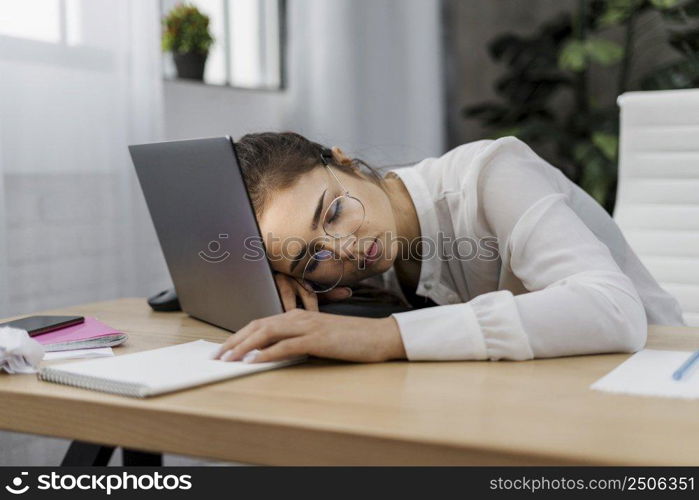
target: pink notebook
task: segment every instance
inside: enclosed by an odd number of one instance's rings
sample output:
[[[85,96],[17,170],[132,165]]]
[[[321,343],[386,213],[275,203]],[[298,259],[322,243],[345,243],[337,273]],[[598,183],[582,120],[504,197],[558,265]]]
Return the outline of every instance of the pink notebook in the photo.
[[[90,348],[107,347],[115,346],[121,344],[126,341],[127,335],[112,328],[100,322],[96,319],[92,317],[85,317],[84,323],[64,328],[55,331],[31,337],[44,346],[44,350],[48,352]]]

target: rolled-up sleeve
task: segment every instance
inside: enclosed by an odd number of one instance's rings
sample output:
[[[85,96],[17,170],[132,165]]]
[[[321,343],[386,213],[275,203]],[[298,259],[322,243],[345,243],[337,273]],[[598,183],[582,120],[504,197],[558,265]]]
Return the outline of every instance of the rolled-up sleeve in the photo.
[[[503,145],[485,153],[478,177],[477,193],[482,226],[497,239],[502,262],[522,283],[529,292],[516,295],[505,289],[483,294],[466,303],[441,306],[395,314],[408,358],[412,360],[451,360],[508,359],[513,360],[610,352],[632,352],[644,347],[647,331],[646,313],[640,298],[631,281],[619,268],[606,245],[591,231],[568,204],[567,197],[542,169],[550,167],[525,144],[512,138]]]

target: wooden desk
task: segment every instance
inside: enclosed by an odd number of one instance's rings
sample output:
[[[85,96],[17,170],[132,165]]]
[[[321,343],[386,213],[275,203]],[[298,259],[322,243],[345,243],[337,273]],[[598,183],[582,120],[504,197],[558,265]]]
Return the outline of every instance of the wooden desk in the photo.
[[[599,355],[523,362],[397,362],[367,365],[317,361],[145,400],[131,399],[38,381],[34,375],[0,375],[0,428],[138,449],[261,464],[582,464],[699,465],[699,402],[613,395],[588,390],[589,385],[623,361],[628,355]],[[229,333],[178,313],[152,313],[143,299],[125,299],[55,310],[47,313],[92,315],[130,334],[129,342],[114,351],[121,354],[200,339],[222,342]],[[699,348],[699,328],[652,327],[648,347],[689,350]]]

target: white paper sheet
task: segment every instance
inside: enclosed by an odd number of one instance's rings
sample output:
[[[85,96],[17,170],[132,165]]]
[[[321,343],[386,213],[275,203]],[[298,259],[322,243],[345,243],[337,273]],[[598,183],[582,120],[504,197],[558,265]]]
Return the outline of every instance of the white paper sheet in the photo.
[[[21,329],[9,327],[0,327],[0,371],[3,370],[10,374],[25,374],[36,373],[39,364],[44,354],[44,350],[43,346],[29,336],[27,331]]]
[[[62,359],[85,359],[101,357],[109,357],[114,355],[111,347],[106,347],[102,348],[82,349],[60,351],[50,352],[46,352],[42,360],[46,361]]]
[[[608,374],[591,385],[591,389],[615,393],[634,395],[667,397],[691,399],[699,398],[699,368],[695,366],[687,372],[683,378],[678,381],[673,379],[672,375],[693,352],[683,351],[667,351],[646,349],[635,354]]]

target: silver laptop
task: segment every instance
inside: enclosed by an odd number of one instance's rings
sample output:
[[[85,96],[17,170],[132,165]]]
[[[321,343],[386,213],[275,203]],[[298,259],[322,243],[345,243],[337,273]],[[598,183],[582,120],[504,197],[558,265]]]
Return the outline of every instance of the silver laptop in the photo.
[[[236,158],[233,143],[230,137],[213,138],[135,145],[129,147],[131,155],[164,256],[183,310],[194,317],[233,331],[238,330],[251,320],[284,312],[268,259],[254,254],[255,243],[246,245],[246,238],[259,238],[260,232]]]
[[[267,258],[256,218],[238,164],[232,138],[222,137],[157,143],[128,146],[182,309],[191,316],[235,332],[252,320],[283,312],[282,302]],[[382,317],[407,309],[396,305],[336,303],[320,306],[322,312],[373,317]]]

